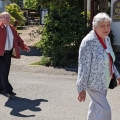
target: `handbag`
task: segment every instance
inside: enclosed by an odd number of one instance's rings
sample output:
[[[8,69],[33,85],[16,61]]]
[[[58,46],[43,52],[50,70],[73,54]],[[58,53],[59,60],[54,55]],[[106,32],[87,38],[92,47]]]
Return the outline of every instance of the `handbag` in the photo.
[[[111,80],[109,85],[109,89],[115,89],[113,88],[117,87],[117,81],[115,75],[113,73],[113,78]]]
[[[12,56],[16,56],[16,51],[14,47],[12,51]]]

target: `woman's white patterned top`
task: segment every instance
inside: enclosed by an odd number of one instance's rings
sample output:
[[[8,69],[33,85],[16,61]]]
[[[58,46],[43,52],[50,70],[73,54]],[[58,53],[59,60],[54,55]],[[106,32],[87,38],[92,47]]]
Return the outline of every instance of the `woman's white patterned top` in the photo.
[[[81,43],[79,50],[78,67],[78,76],[76,84],[77,84],[77,90],[79,94],[82,90],[86,90],[86,88],[91,89],[89,90],[100,91],[104,91],[106,90],[105,71],[105,60],[104,51],[105,51],[103,47],[99,41],[93,29],[89,34],[85,36]],[[114,64],[114,71],[116,78],[120,78],[120,75],[117,70]],[[110,41],[110,39],[107,35],[107,39],[109,44],[109,48],[111,48],[112,49]]]

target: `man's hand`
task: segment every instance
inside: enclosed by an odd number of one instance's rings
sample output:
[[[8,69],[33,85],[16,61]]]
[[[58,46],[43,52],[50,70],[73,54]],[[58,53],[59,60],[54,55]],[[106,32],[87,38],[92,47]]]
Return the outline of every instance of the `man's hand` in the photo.
[[[30,52],[30,48],[28,46],[27,51],[28,52]]]
[[[118,85],[120,85],[120,78],[116,79],[118,80]]]
[[[79,93],[78,98],[78,99],[81,103],[83,101],[84,102],[86,98],[86,92],[87,91],[83,90]]]

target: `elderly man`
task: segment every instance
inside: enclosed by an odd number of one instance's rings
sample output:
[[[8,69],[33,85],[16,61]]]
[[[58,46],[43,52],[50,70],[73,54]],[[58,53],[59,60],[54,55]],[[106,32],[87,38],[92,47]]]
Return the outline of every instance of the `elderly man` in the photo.
[[[28,52],[30,51],[30,49],[26,44],[25,46],[24,42],[17,33],[16,29],[11,25],[10,24],[10,14],[7,12],[3,12],[2,14],[1,12],[0,31],[0,92],[4,92],[9,97],[14,96],[12,95],[16,95],[17,94],[13,92],[13,89],[10,83],[9,82],[8,78],[11,62],[11,57],[18,58],[20,58],[20,55],[19,48]]]

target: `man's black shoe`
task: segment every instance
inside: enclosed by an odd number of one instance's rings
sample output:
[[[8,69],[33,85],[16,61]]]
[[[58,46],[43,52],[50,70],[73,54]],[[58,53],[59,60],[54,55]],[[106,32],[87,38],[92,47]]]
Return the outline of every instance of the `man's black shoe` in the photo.
[[[12,91],[8,93],[11,95],[14,96],[17,94]]]
[[[7,93],[7,97],[10,98],[14,97],[9,93]]]
[[[7,97],[9,98],[13,98],[14,95],[15,97],[16,93],[12,92],[8,92],[10,93],[7,93]]]

